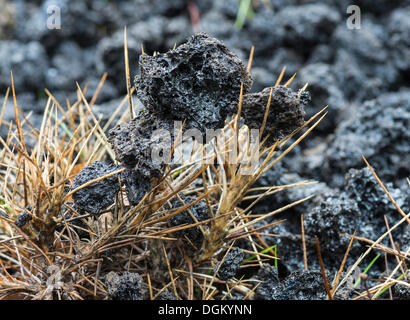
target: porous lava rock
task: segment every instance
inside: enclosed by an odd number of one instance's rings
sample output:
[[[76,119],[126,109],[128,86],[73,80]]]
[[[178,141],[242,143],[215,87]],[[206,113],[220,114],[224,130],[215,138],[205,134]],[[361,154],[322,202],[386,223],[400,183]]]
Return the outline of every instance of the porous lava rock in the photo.
[[[173,132],[172,124],[168,121],[163,121],[152,114],[146,109],[142,109],[136,118],[132,119],[130,122],[121,124],[109,131],[109,140],[114,150],[116,156],[116,160],[120,162],[122,166],[130,170],[134,170],[138,175],[149,179],[161,176],[162,170],[167,158],[166,155],[164,157],[165,161],[159,161],[160,159],[153,156],[153,151],[161,149],[165,152],[170,151],[172,146],[171,136]]]
[[[108,294],[112,297],[113,300],[143,300],[142,283],[143,281],[140,275],[136,273],[124,272],[120,275],[117,273],[112,271],[106,275],[106,282]]]
[[[219,261],[215,267],[215,273],[218,269],[217,275],[219,279],[226,281],[234,277],[238,270],[244,259],[244,253],[241,248],[235,247],[229,251],[221,265]]]
[[[378,184],[368,168],[358,169],[350,169],[346,176],[345,188],[342,192],[333,192],[322,194],[320,203],[305,215],[305,231],[310,236],[316,235],[319,239],[322,251],[325,255],[328,264],[339,264],[349,243],[349,238],[343,235],[351,235],[356,231],[357,236],[375,241],[386,231],[385,216],[391,228],[401,217],[394,206]],[[386,185],[393,197],[404,212],[408,212],[410,197],[388,183]],[[393,238],[401,245],[407,245],[401,241],[406,239],[405,225],[402,225],[392,232]],[[351,257],[360,254],[365,248],[365,244],[360,242],[354,242],[351,251]],[[388,245],[388,239],[385,238],[383,244]]]
[[[377,99],[369,100],[358,106],[356,110],[351,110],[353,114],[349,118],[340,123],[334,135],[329,138],[328,147],[324,155],[325,159],[323,177],[331,185],[340,186],[337,173],[345,173],[351,168],[360,169],[363,165],[362,155],[365,155],[370,164],[375,168],[379,176],[385,181],[394,181],[396,186],[407,185],[405,180],[410,174],[409,164],[410,160],[410,129],[410,90],[404,90],[399,92],[380,95]]]
[[[151,179],[140,175],[134,170],[127,169],[121,173],[121,181],[125,184],[127,197],[129,202],[132,206],[136,206],[142,200],[144,196],[152,187],[151,183]]]
[[[252,83],[251,78],[246,68],[239,58],[234,54],[221,42],[203,33],[199,33],[193,36],[184,44],[165,53],[151,56],[145,54],[140,56],[139,64],[140,72],[135,79],[135,86],[137,90],[137,95],[146,108],[159,117],[177,120],[187,120],[185,128],[198,128],[203,134],[208,129],[215,129],[222,128],[228,115],[235,111],[235,103],[239,100],[241,84],[243,82],[244,94],[250,90]]]
[[[72,196],[76,207],[81,211],[85,211],[94,214],[99,214],[105,208],[114,203],[116,195],[117,195],[120,189],[118,178],[118,174],[114,174],[97,182],[91,184],[73,193]],[[73,190],[93,180],[104,176],[120,169],[120,167],[103,161],[97,161],[83,168],[75,178],[71,188]]]
[[[324,300],[326,297],[326,292],[321,272],[317,271],[295,271],[283,280],[281,282],[278,278],[277,272],[275,267],[267,265],[264,265],[260,270],[257,277],[262,282],[255,291],[255,299],[260,300]]]
[[[399,283],[394,286],[392,290],[393,296],[395,299],[402,300],[410,300],[410,285],[409,281],[407,281],[406,284]]]
[[[301,99],[296,92],[291,89],[284,86],[279,86],[271,88],[265,88],[262,92],[243,95],[242,115],[246,125],[252,129],[260,129],[262,125],[271,91],[272,89],[272,96],[267,119],[262,138],[269,134],[268,142],[272,142],[285,137],[303,124],[305,113],[304,108],[305,100]]]
[[[32,210],[32,209],[29,205],[26,209],[19,214],[15,222],[15,224],[16,226],[21,228],[22,227],[28,222],[33,219],[30,213],[28,212]]]

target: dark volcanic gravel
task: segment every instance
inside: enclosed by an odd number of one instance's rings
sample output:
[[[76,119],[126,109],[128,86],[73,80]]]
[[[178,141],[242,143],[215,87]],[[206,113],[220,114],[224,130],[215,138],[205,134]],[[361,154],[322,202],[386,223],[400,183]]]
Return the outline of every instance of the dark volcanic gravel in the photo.
[[[405,284],[397,284],[393,287],[392,292],[393,290],[393,297],[400,300],[410,300],[410,290],[409,283],[407,280],[407,285]]]
[[[363,166],[362,155],[365,155],[370,164],[375,167],[379,176],[387,182],[394,181],[396,185],[406,184],[405,179],[410,173],[409,165],[410,161],[410,114],[410,90],[397,93],[390,93],[382,95],[374,100],[367,101],[361,105],[357,106],[357,110],[352,110],[354,116],[340,123],[336,133],[330,137],[329,146],[326,151],[324,172],[328,173],[326,181],[338,187],[339,180],[337,180],[338,173],[345,174],[349,168],[359,168]]]
[[[265,265],[259,270],[258,279],[262,281],[262,283],[256,290],[255,299],[262,300],[324,300],[326,297],[326,293],[322,275],[319,271],[298,271],[293,273],[280,282],[278,278],[276,270],[273,266]]]
[[[13,71],[15,87],[20,91],[29,91],[37,88],[40,84],[44,84],[45,77],[45,73],[48,68],[48,64],[46,52],[39,42],[32,41],[25,44],[14,40],[0,41],[0,90],[4,93],[7,87],[11,86],[11,79],[10,72]]]

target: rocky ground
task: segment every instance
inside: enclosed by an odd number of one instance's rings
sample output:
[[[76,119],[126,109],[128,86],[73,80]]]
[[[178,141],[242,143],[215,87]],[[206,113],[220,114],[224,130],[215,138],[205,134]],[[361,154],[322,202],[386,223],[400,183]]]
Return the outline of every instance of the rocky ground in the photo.
[[[287,211],[283,216],[288,221],[265,231],[280,234],[276,242],[280,259],[279,272],[269,267],[259,270],[258,276],[272,282],[257,289],[257,297],[270,299],[307,298],[324,298],[323,289],[312,289],[314,293],[306,292],[306,282],[316,285],[321,277],[316,271],[303,272],[300,215],[304,214],[309,270],[319,270],[313,236],[319,239],[326,269],[332,274],[337,271],[350,240],[341,234],[354,234],[374,241],[386,231],[385,216],[390,226],[394,225],[401,217],[372,176],[361,157],[365,155],[404,212],[410,210],[410,192],[406,178],[410,176],[410,0],[383,0],[376,3],[367,0],[355,1],[362,13],[361,29],[351,30],[346,27],[346,9],[353,1],[266,0],[255,1],[253,17],[248,19],[241,30],[234,26],[238,8],[238,0],[174,0],[170,1],[154,0],[111,1],[97,0],[46,1],[0,0],[0,103],[10,83],[10,69],[13,73],[19,103],[25,113],[32,111],[30,122],[39,128],[46,101],[44,88],[48,88],[60,102],[76,99],[76,81],[82,86],[88,83],[87,99],[90,99],[104,72],[108,72],[108,78],[94,107],[106,120],[126,92],[123,52],[123,26],[127,26],[131,73],[135,77],[142,46],[147,53],[163,52],[183,42],[194,32],[203,31],[221,40],[243,61],[247,61],[251,45],[255,46],[252,74],[255,100],[263,89],[273,85],[282,69],[286,65],[285,80],[297,72],[292,88],[299,89],[307,82],[311,101],[305,108],[308,118],[328,104],[328,115],[310,137],[293,151],[258,182],[259,186],[287,184],[309,179],[318,180],[319,184],[287,190],[261,201],[252,211],[265,213],[312,194],[317,194],[313,199]],[[47,8],[56,4],[62,9],[61,31],[46,28]],[[404,225],[392,235],[404,252],[410,244],[410,225]],[[355,241],[347,263],[351,265],[366,248],[366,244]],[[379,275],[387,267],[384,258],[380,258],[370,272],[370,277]],[[15,117],[10,99],[2,119],[8,123]],[[118,296],[127,284],[123,278],[112,280]],[[409,297],[405,288],[397,287],[397,297]],[[3,138],[7,135],[7,127],[2,125],[0,133]],[[156,111],[158,103],[143,102]],[[224,270],[222,265],[219,274],[232,274],[233,270]],[[199,12],[199,20],[195,18],[194,2]],[[131,285],[139,286],[140,280],[135,278]],[[179,116],[181,110],[170,110]],[[395,263],[394,257],[388,257],[388,261]],[[146,97],[156,92],[144,92]],[[225,115],[215,121],[223,122]],[[295,281],[301,288],[293,288]],[[384,245],[391,246],[387,238]],[[93,170],[100,170],[98,163]],[[144,80],[152,75],[144,74]],[[234,92],[240,92],[237,85]]]

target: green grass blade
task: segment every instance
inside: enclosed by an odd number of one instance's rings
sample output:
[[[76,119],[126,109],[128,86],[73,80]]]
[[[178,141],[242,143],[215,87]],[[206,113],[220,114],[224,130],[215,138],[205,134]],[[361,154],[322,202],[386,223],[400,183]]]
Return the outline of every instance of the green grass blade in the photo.
[[[241,0],[240,3],[238,12],[235,23],[235,27],[239,30],[241,30],[243,27],[245,23],[247,17],[251,8],[251,0]]]
[[[376,261],[380,256],[380,254],[377,254],[377,255],[369,264],[363,272],[363,274],[366,274]],[[355,283],[354,286],[355,289],[360,283],[361,282],[360,277],[359,277]]]
[[[382,290],[376,295],[375,294],[374,299],[376,299],[385,293],[390,287],[394,285],[395,284],[392,284]],[[406,274],[408,274],[408,271],[405,272],[405,273],[401,275],[397,278],[396,277],[396,281],[397,279],[398,281],[403,279]]]
[[[61,122],[60,121],[59,125],[66,134],[67,132],[67,134],[71,139],[73,134],[72,133],[68,128],[65,123]],[[54,121],[58,121],[60,120],[56,119],[54,115],[49,111],[49,115],[51,115],[51,117],[52,117]]]
[[[275,255],[275,257],[277,257],[276,252],[276,245],[274,245],[261,251],[259,252],[262,254],[263,254],[273,249],[274,249]],[[244,260],[244,262],[250,261],[256,258],[256,255],[252,255],[254,256],[249,257]],[[277,261],[275,258],[275,267],[277,267]]]

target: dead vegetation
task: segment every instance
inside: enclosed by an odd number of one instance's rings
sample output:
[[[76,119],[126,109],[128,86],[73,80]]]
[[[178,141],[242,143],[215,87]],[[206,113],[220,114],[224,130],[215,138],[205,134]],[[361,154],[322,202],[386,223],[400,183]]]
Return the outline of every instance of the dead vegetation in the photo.
[[[255,146],[250,142],[249,128],[240,125],[242,96],[239,103],[238,114],[226,122],[223,134],[224,141],[232,141],[240,147],[238,155],[230,148],[221,149],[214,140],[209,146],[194,144],[190,160],[177,167],[168,166],[152,188],[136,206],[129,204],[120,174],[118,180],[120,191],[114,203],[99,215],[79,213],[72,204],[72,193],[109,176],[100,177],[74,190],[68,191],[76,175],[83,167],[100,160],[116,161],[106,135],[107,130],[117,114],[123,114],[119,122],[127,122],[134,114],[128,68],[126,68],[128,94],[105,126],[94,115],[92,109],[106,77],[105,75],[90,102],[85,99],[86,88],[77,87],[77,101],[71,105],[68,101],[64,107],[47,91],[48,99],[41,128],[37,131],[30,123],[30,114],[24,115],[19,106],[12,75],[11,95],[7,92],[6,99],[14,99],[15,123],[0,123],[9,127],[7,141],[1,139],[0,166],[1,195],[0,200],[0,299],[112,299],[106,279],[108,274],[128,272],[140,274],[142,281],[141,296],[147,299],[158,299],[165,293],[173,295],[177,299],[227,299],[237,292],[245,299],[252,299],[260,282],[253,279],[233,278],[226,281],[218,278],[218,269],[238,239],[246,239],[253,249],[243,252],[255,258],[243,262],[241,268],[256,266],[278,259],[274,251],[260,236],[260,230],[282,222],[282,219],[255,229],[255,224],[309,199],[305,198],[268,213],[252,212],[252,207],[263,197],[294,187],[307,185],[313,182],[305,181],[292,185],[276,186],[261,190],[252,189],[253,183],[262,175],[284,157],[317,126],[326,114],[326,107],[289,136],[270,145],[263,143]],[[390,233],[387,232],[375,241],[351,236],[352,240],[368,241],[372,246],[356,263],[372,250],[377,249],[397,257],[397,267],[377,286],[358,291],[354,298],[378,298],[383,291],[406,278],[409,252],[401,252],[398,247],[386,248],[378,243]],[[183,212],[187,212],[201,201],[205,201],[211,218],[199,222],[191,213],[194,223],[176,226],[170,226],[169,220]],[[345,283],[352,269],[341,278],[344,262],[332,283],[325,278],[328,297],[332,298]],[[185,238],[177,237],[176,232],[198,227],[203,237],[201,248]],[[268,101],[260,136],[263,132],[270,106],[271,96]],[[36,139],[35,148],[29,149],[25,142],[27,138]],[[244,199],[253,201],[246,209],[241,208],[237,205]],[[403,217],[399,223],[408,222],[410,216],[397,209]],[[178,199],[183,205],[176,208],[172,206],[172,199]],[[192,196],[196,199],[186,204],[182,196]],[[275,85],[283,83],[283,71]],[[248,195],[252,191],[260,191],[258,195]],[[226,162],[233,157],[241,161]],[[284,86],[290,86],[293,76]],[[110,173],[112,175],[120,173],[121,169]],[[4,100],[2,115],[6,105]]]

